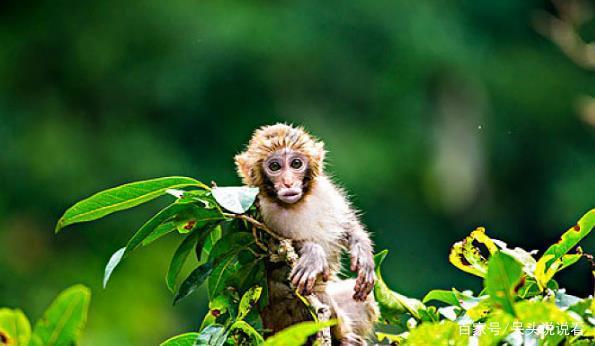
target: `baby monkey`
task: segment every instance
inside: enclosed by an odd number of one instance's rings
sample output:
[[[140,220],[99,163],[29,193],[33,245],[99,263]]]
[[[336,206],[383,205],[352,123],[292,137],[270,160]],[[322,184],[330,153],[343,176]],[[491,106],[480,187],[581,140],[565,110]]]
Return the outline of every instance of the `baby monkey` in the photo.
[[[235,161],[244,184],[260,188],[258,203],[260,212],[266,225],[282,236],[292,240],[299,254],[299,259],[290,272],[287,268],[272,265],[268,267],[269,305],[262,314],[264,326],[274,332],[310,318],[291,288],[287,278],[302,295],[315,294],[324,303],[328,304],[339,323],[333,330],[334,338],[343,345],[366,345],[365,338],[371,334],[378,314],[372,292],[375,278],[372,243],[357,214],[349,202],[344,191],[335,185],[323,172],[325,152],[323,143],[311,136],[301,128],[282,124],[277,124],[256,129],[249,143],[246,151],[236,156]],[[336,275],[340,271],[342,251],[347,251],[351,259],[350,269],[358,274],[356,280],[339,280]]]

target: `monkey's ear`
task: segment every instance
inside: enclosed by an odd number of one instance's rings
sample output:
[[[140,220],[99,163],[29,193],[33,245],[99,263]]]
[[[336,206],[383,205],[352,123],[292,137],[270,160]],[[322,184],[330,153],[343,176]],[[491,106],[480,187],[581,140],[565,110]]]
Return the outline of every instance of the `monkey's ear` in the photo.
[[[326,157],[326,152],[324,148],[324,143],[321,141],[317,141],[315,145],[316,150],[317,154],[317,158],[321,165],[324,163],[325,155]]]
[[[250,176],[250,167],[248,155],[245,151],[244,153],[237,154],[234,159],[236,164],[239,175],[243,178],[244,181],[248,180]]]

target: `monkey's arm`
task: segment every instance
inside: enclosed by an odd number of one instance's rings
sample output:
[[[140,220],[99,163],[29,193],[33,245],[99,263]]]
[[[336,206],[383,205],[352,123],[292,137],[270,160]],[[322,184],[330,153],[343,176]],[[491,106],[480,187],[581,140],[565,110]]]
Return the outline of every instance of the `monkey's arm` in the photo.
[[[330,269],[328,264],[327,255],[322,246],[310,241],[306,241],[301,244],[299,251],[300,255],[298,261],[290,273],[290,279],[295,288],[297,288],[300,294],[307,295],[312,293],[318,275],[322,275],[324,281],[328,280],[330,273]]]
[[[354,288],[355,292],[353,296],[354,300],[364,301],[373,288],[375,279],[373,252],[372,243],[368,234],[358,220],[351,220],[346,226],[346,243],[351,259],[351,271],[357,272],[356,284]]]

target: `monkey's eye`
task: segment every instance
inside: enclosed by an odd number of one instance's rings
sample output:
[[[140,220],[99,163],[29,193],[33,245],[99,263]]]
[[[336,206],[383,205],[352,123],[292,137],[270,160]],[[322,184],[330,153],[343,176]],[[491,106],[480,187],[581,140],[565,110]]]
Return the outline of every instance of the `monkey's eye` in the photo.
[[[268,168],[272,171],[279,171],[277,170],[281,169],[281,165],[278,162],[274,161],[270,163],[269,162]]]
[[[297,169],[301,168],[303,164],[302,160],[296,158],[292,160],[290,165],[291,165],[292,168]]]

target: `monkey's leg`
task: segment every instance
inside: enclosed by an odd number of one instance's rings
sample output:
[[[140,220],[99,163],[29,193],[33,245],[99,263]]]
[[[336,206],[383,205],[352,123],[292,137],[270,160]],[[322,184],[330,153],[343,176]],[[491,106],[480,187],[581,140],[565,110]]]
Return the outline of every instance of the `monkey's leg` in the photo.
[[[330,299],[332,308],[338,320],[338,324],[333,330],[336,339],[340,341],[342,345],[346,346],[351,345],[357,346],[366,345],[366,340],[373,335],[374,325],[378,317],[378,308],[372,293],[362,302],[353,299],[353,290],[356,283],[354,279],[349,280],[340,280],[327,282],[326,292]]]

